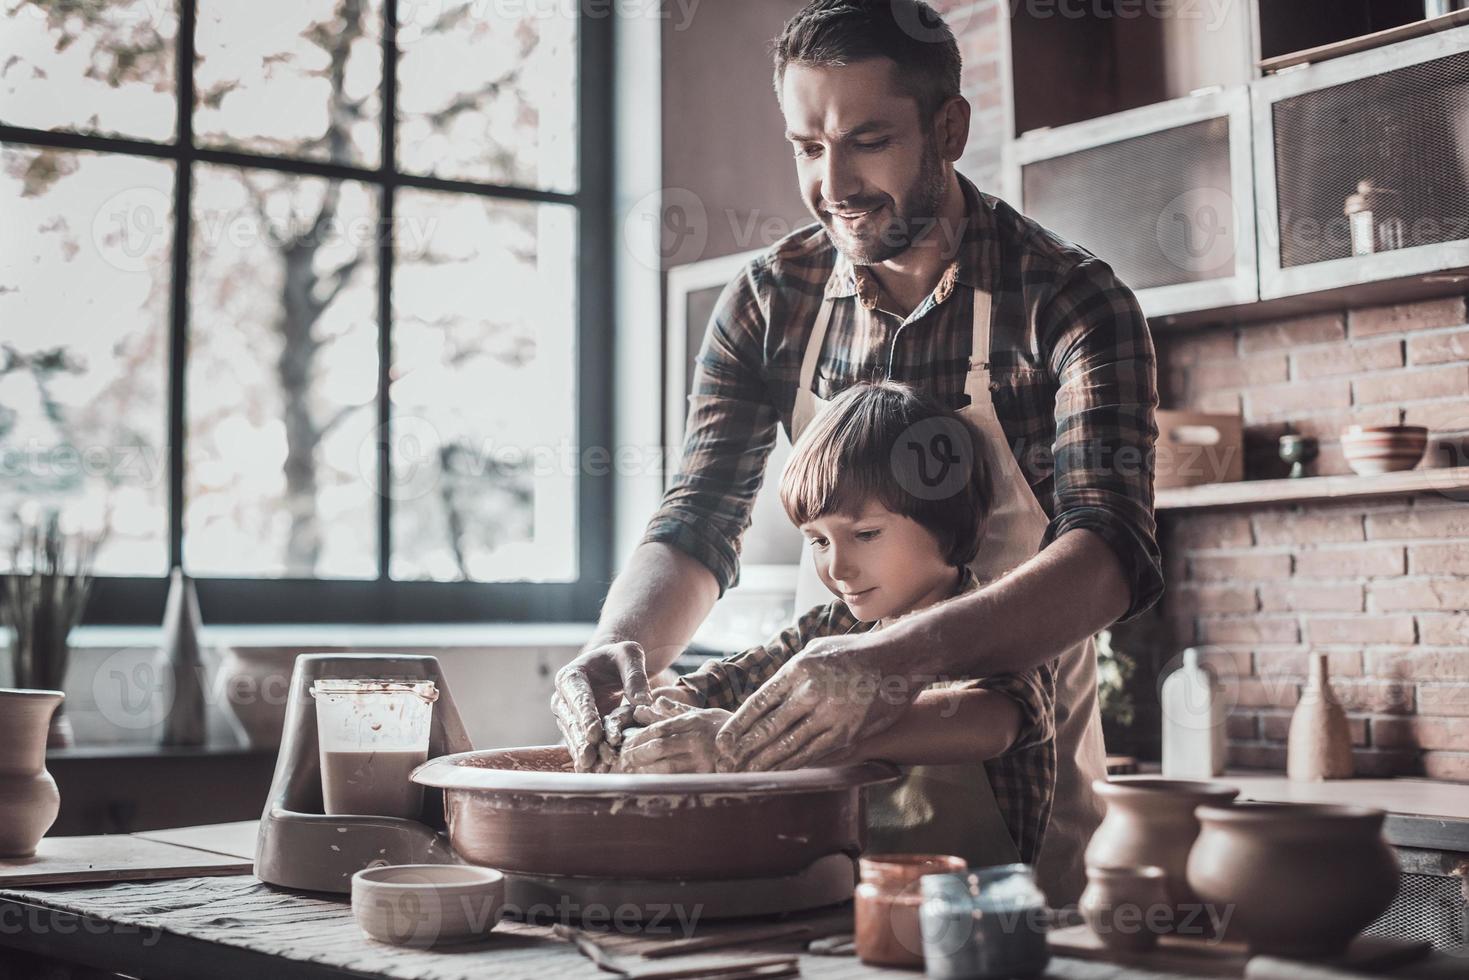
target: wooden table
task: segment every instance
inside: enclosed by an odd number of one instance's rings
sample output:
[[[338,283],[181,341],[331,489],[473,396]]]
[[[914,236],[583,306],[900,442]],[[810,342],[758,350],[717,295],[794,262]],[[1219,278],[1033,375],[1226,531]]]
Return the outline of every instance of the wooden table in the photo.
[[[265,885],[250,874],[99,884],[55,885],[0,889],[0,977],[6,977],[7,948],[55,962],[121,972],[151,980],[313,980],[346,977],[414,978],[418,980],[467,980],[473,978],[608,980],[613,974],[602,972],[547,926],[505,919],[483,941],[427,951],[378,944],[359,932],[345,897],[284,890]],[[920,977],[918,972],[869,968],[853,957],[815,956],[802,952],[804,940],[741,944],[734,952],[798,953],[800,976],[828,980],[874,977]],[[1071,980],[1166,980],[1183,975],[1066,958],[1054,958],[1046,976]],[[191,845],[242,851],[249,836],[236,825],[215,831],[180,830],[169,837]],[[664,934],[605,932],[598,936],[632,958],[650,945],[689,934],[671,919]],[[829,911],[782,917],[779,921],[803,922],[827,929],[850,922],[850,905]],[[1462,976],[1463,960],[1439,956],[1439,969],[1403,971],[1395,976]],[[750,919],[735,923],[708,921],[694,923],[693,936],[751,927]],[[686,957],[639,961],[646,964],[682,965]]]

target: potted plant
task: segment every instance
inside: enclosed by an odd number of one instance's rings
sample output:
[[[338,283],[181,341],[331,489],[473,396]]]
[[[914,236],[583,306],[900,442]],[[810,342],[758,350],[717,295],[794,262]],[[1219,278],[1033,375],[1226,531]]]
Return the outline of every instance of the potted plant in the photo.
[[[52,511],[40,525],[24,526],[10,553],[10,566],[0,598],[0,620],[10,631],[13,684],[19,689],[62,690],[69,661],[68,637],[73,626],[80,620],[91,585],[91,572],[98,540],[83,536],[68,537],[61,532],[59,515]],[[59,705],[52,717],[47,739],[47,747],[65,747],[72,743],[71,723]]]

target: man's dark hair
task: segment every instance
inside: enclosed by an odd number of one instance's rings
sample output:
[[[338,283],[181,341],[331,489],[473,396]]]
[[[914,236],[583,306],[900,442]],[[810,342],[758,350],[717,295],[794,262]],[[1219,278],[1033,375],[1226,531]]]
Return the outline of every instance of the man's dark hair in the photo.
[[[949,98],[961,95],[961,58],[956,40],[941,16],[923,0],[811,0],[785,24],[779,36],[772,42],[775,91],[779,100],[785,69],[791,64],[819,67],[838,66],[882,56],[896,62],[895,82],[917,101],[923,127],[928,130],[937,111]]]

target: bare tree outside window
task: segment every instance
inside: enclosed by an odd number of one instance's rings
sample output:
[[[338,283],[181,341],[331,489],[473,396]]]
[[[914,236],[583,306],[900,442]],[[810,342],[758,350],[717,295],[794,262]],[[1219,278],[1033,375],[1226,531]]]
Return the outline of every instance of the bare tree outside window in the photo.
[[[576,579],[576,208],[569,202],[495,199],[493,186],[571,193],[576,189],[577,18],[560,5],[498,7],[474,2],[400,5],[398,106],[382,105],[382,0],[196,0],[191,148],[175,146],[179,5],[168,1],[0,0],[0,126],[150,140],[160,149],[6,146],[0,200],[7,224],[25,231],[0,245],[0,446],[134,445],[167,470],[170,249],[189,249],[183,415],[182,560],[191,574],[233,577],[376,578],[383,563],[377,532],[382,495],[393,509],[387,568],[394,579],[570,581]],[[170,549],[166,470],[132,480],[114,472],[66,477],[0,469],[0,507],[66,496],[111,531],[98,559],[98,574],[160,574]],[[407,187],[382,174],[382,126],[390,113],[399,127],[394,161],[404,174],[486,183],[486,189]],[[173,243],[173,161],[187,154],[189,242]],[[393,421],[387,486],[380,486],[375,465],[383,400]],[[393,330],[386,389],[379,386],[381,331]],[[381,278],[391,277],[391,323],[382,323]],[[392,226],[383,223],[387,195],[396,199]],[[380,267],[388,234],[396,264]],[[97,218],[112,203],[119,227]],[[293,160],[336,168],[312,174]]]

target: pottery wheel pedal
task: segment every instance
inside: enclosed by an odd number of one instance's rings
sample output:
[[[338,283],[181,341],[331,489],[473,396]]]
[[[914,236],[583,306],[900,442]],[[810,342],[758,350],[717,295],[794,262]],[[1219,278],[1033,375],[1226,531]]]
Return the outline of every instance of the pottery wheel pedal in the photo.
[[[801,871],[789,875],[758,878],[727,878],[715,880],[653,879],[619,879],[575,876],[539,876],[507,872],[506,907],[518,917],[531,922],[543,918],[577,920],[576,910],[587,915],[634,917],[643,922],[661,921],[671,925],[678,922],[676,912],[697,913],[700,919],[741,917],[807,911],[850,901],[857,881],[856,859],[845,853],[833,853],[817,859]]]
[[[428,759],[473,749],[436,657],[383,654],[304,654],[296,659],[291,680],[281,744],[272,783],[260,824],[254,872],[265,883],[278,887],[349,894],[352,874],[364,868],[383,865],[463,863],[451,848],[446,834],[441,794],[426,793],[419,819],[363,815],[325,815],[323,803],[316,712],[310,689],[317,680],[366,678],[433,682],[438,692],[430,727]]]

